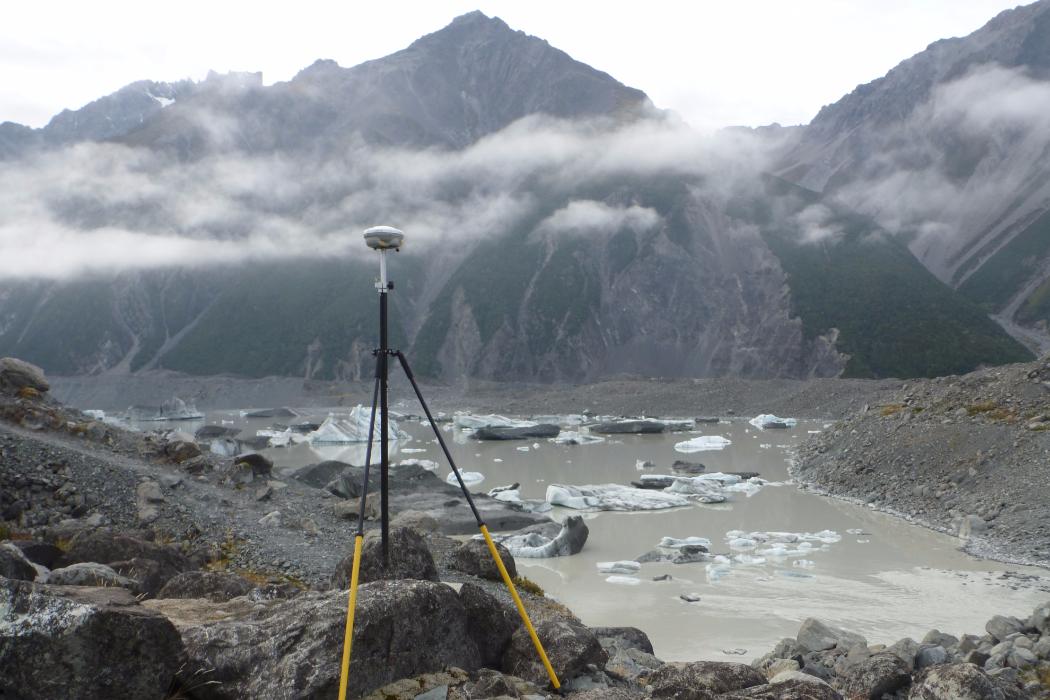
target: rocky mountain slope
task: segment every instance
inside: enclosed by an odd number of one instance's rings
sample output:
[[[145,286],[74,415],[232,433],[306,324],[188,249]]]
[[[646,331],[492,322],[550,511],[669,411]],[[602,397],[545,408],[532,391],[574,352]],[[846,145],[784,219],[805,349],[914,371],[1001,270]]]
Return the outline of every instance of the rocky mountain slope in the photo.
[[[776,177],[762,175],[762,149],[737,132],[710,142],[653,108],[644,94],[497,20],[473,12],[393,55],[350,68],[320,61],[285,83],[262,87],[257,76],[217,76],[191,87],[138,84],[59,119],[0,171],[13,193],[7,227],[55,234],[63,249],[117,234],[112,257],[84,270],[77,254],[56,274],[18,266],[20,281],[0,283],[0,352],[29,358],[57,374],[81,374],[169,369],[195,374],[283,375],[325,379],[370,377],[376,322],[373,261],[345,245],[347,233],[382,219],[408,228],[410,244],[394,268],[394,342],[409,351],[422,375],[443,379],[592,380],[626,372],[650,376],[719,377],[931,376],[1027,358],[1027,353],[973,303],[941,284],[873,220]],[[124,235],[162,251],[144,264]]]
[[[967,538],[967,548],[974,553],[1044,565],[1050,564],[1050,355],[1039,361],[982,370],[974,373],[906,383],[895,395],[855,413],[807,443],[798,456],[797,475],[802,482],[831,493],[856,498]]]
[[[1046,323],[1050,322],[1050,171],[1046,160],[1050,143],[1045,126],[1046,102],[1050,94],[1050,4],[1044,0],[1006,11],[969,36],[938,41],[877,80],[861,86],[836,103],[823,108],[810,125],[794,133],[777,171],[791,180],[875,217],[880,223],[909,240],[912,252],[937,276],[1002,318],[1002,323],[1032,347],[1046,351],[1050,346]]]

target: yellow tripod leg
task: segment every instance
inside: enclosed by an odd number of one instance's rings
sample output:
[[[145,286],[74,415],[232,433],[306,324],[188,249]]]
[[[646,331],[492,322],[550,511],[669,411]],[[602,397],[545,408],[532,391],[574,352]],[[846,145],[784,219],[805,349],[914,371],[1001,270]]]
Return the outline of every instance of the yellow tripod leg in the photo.
[[[341,668],[339,695],[339,700],[345,700],[348,686],[348,676],[351,651],[357,592],[363,539],[362,535],[358,534],[355,539],[354,554],[348,603],[348,609],[345,629]]]
[[[480,524],[480,530],[483,535],[489,550],[516,605],[517,609],[551,681],[552,687],[556,690],[560,688],[560,683],[525,609],[522,601],[505,567],[488,530],[486,525]]]

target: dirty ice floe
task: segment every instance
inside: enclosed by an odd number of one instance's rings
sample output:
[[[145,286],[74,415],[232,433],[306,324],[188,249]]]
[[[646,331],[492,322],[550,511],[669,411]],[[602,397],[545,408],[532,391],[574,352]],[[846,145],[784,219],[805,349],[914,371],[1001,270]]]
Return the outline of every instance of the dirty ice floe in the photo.
[[[666,536],[659,541],[658,547],[669,548],[680,548],[690,546],[700,546],[708,548],[712,545],[711,541],[707,538],[695,536],[691,536],[684,538],[677,538]]]
[[[690,453],[704,451],[721,450],[732,444],[731,441],[721,436],[700,436],[689,440],[680,442],[675,445],[675,450],[684,453]]]
[[[369,438],[369,424],[371,420],[371,408],[360,405],[356,405],[345,419],[334,414],[330,414],[315,431],[308,433],[306,437],[311,444],[319,445],[332,444],[343,444],[361,442],[367,442]],[[389,423],[390,439],[404,441],[410,439],[409,435],[399,429],[396,422],[392,420]],[[373,426],[372,439],[377,442],[382,439],[380,421],[377,420]]]
[[[588,418],[581,414],[567,414],[565,415],[540,415],[532,416],[531,420],[538,424],[552,424],[562,426],[579,426],[586,422]]]
[[[592,435],[588,433],[571,431],[563,431],[556,437],[549,439],[549,442],[562,445],[585,445],[601,443],[607,441],[604,437]]]
[[[301,443],[307,440],[307,437],[295,432],[289,428],[284,430],[263,429],[256,431],[256,437],[267,437],[269,447],[279,448]]]
[[[797,420],[792,418],[781,418],[771,414],[761,414],[750,420],[750,424],[762,430],[768,429],[785,428],[795,427],[797,424]]]
[[[465,485],[469,486],[481,483],[485,478],[483,474],[479,472],[467,471],[461,471],[460,474]],[[452,485],[459,485],[459,483],[454,472],[450,472],[446,478],[446,482]]]
[[[546,500],[551,504],[581,510],[643,511],[664,509],[689,505],[690,501],[685,496],[646,489],[641,489],[615,484],[574,486],[558,484],[550,484],[546,492]]]
[[[597,566],[599,573],[610,574],[632,574],[636,573],[640,570],[641,566],[639,562],[631,560],[623,560],[619,561],[598,562]]]
[[[495,414],[481,415],[474,415],[466,413],[458,412],[453,416],[453,425],[457,428],[464,430],[476,430],[480,428],[509,427],[532,427],[538,424],[530,421],[512,419],[505,416]]]

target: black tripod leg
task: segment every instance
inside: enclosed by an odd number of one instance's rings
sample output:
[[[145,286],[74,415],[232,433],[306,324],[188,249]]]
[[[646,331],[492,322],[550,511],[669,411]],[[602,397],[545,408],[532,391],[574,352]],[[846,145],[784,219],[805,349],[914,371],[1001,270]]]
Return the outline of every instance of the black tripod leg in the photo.
[[[551,681],[552,687],[557,691],[560,687],[560,682],[552,666],[518,593],[489,532],[479,513],[472,497],[433,417],[403,353],[397,350],[396,354],[410,382],[441,448],[444,453],[466,499],[474,515],[490,553],[513,600],[541,661],[545,668]]]
[[[366,503],[366,499],[368,491],[368,483],[373,441],[376,413],[377,409],[376,404],[380,387],[380,378],[377,372],[371,410],[368,439],[366,450],[366,458],[364,468],[364,474],[358,523],[358,535],[363,535]]]

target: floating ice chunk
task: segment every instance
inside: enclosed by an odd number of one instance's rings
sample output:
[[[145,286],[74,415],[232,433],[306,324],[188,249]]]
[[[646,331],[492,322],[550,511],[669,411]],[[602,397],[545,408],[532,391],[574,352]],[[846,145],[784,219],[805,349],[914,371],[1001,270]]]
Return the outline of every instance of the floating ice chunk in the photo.
[[[701,546],[707,548],[711,547],[711,541],[707,538],[695,536],[691,536],[684,538],[676,538],[664,536],[658,544],[659,547],[675,549],[690,546]]]
[[[705,571],[709,581],[714,582],[730,574],[731,570],[731,564],[729,559],[721,555],[717,555],[714,560],[705,566]]]
[[[761,565],[766,563],[766,559],[764,557],[743,553],[734,555],[733,560],[742,565]]]
[[[689,440],[677,443],[675,447],[676,452],[689,453],[704,451],[721,450],[732,444],[731,441],[721,436],[700,436]]]
[[[815,563],[811,560],[805,559],[799,559],[792,562],[792,567],[800,568],[811,569],[815,567]]]
[[[515,448],[515,449],[520,452],[529,452],[531,447],[527,446],[519,446]]]
[[[621,511],[634,511],[657,510],[689,505],[689,500],[682,496],[664,492],[612,484],[574,486],[558,484],[550,484],[546,492],[546,499],[549,503],[575,509],[587,509]]]
[[[743,551],[755,549],[759,543],[755,539],[747,538],[734,538],[729,541],[728,545],[732,550]]]
[[[234,440],[230,438],[220,438],[211,441],[209,445],[209,451],[213,454],[224,457],[232,457],[238,454],[239,450],[239,444]]]
[[[655,467],[655,465],[652,461],[646,460],[636,460],[635,468],[640,471],[646,469]]]
[[[780,418],[771,414],[761,414],[750,420],[750,424],[762,430],[771,429],[781,429],[793,427],[797,425],[796,419],[790,418]]]
[[[439,466],[437,462],[425,459],[407,459],[399,462],[397,466],[418,466],[428,471],[433,472],[437,470]]]
[[[640,570],[641,566],[639,562],[631,560],[622,560],[620,561],[597,562],[597,566],[599,573],[614,574],[631,574],[636,573]]]
[[[103,410],[91,409],[87,409],[82,411],[83,414],[95,420],[100,421],[104,421],[106,416],[105,412]]]
[[[424,448],[410,448],[406,447],[404,448],[400,448],[400,452],[404,454],[422,453],[426,451]]]
[[[534,449],[538,449],[540,448],[540,444],[538,442],[534,442],[531,447]]]
[[[665,493],[671,493],[687,495],[703,503],[721,503],[726,501],[727,499],[717,481],[700,477],[675,477],[673,482],[665,489]]]
[[[360,405],[356,405],[345,419],[334,414],[329,414],[316,431],[307,434],[306,438],[312,444],[318,445],[331,444],[343,444],[359,442],[367,442],[369,438],[369,426],[371,419],[371,408]],[[390,439],[404,441],[411,438],[398,428],[396,421],[390,420],[389,425]],[[377,442],[382,439],[380,420],[373,425],[372,439]]]
[[[276,448],[287,447],[294,444],[298,444],[307,440],[306,436],[296,433],[289,428],[283,431],[273,430],[258,430],[255,436],[262,437],[266,437],[269,439],[268,446]]]
[[[641,581],[636,577],[617,575],[606,577],[605,581],[609,583],[634,586],[640,585]]]
[[[604,437],[592,435],[588,433],[571,431],[563,431],[556,437],[549,439],[550,442],[563,445],[585,445],[601,443],[607,441]]]
[[[532,427],[538,424],[536,422],[512,419],[501,415],[492,414],[486,415],[474,415],[458,412],[454,415],[453,424],[456,428],[475,430],[479,428],[492,427]]]
[[[845,531],[851,535],[861,535],[866,534],[864,530],[859,528],[852,528]]]
[[[484,479],[484,475],[479,472],[465,471],[461,471],[460,474],[465,485],[469,486],[481,483]],[[450,472],[446,478],[446,482],[452,485],[458,485],[459,483],[454,472]]]
[[[495,463],[502,463],[504,460],[500,458],[494,458],[493,461]]]
[[[532,416],[530,419],[538,424],[553,424],[561,426],[577,426],[581,425],[587,421],[587,417],[581,414],[568,414],[564,415],[542,415]]]

